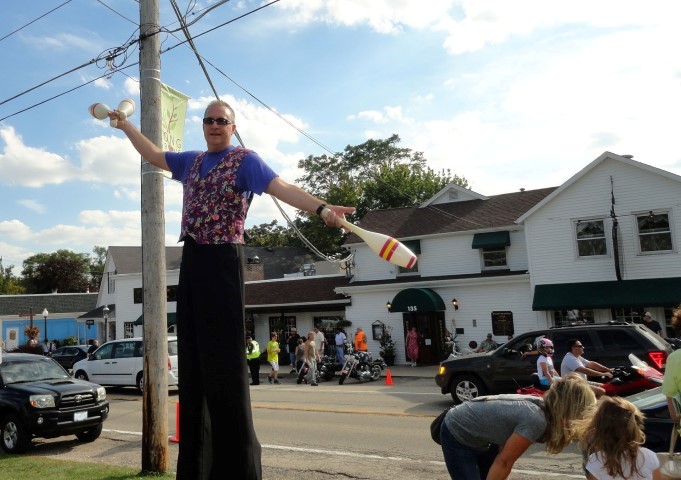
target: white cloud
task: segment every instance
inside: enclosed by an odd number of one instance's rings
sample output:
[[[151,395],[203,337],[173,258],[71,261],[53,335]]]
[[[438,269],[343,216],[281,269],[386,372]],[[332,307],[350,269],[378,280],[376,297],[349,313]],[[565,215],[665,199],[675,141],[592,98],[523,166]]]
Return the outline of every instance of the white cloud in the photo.
[[[31,147],[25,145],[21,136],[16,134],[14,127],[0,127],[0,138],[4,143],[4,147],[0,156],[0,184],[11,185],[19,185],[27,187],[37,188],[49,184],[61,184],[74,176],[75,170],[64,157],[48,152],[41,148]]]
[[[30,210],[40,214],[45,214],[46,210],[45,206],[40,202],[36,200],[32,199],[23,199],[16,202]]]

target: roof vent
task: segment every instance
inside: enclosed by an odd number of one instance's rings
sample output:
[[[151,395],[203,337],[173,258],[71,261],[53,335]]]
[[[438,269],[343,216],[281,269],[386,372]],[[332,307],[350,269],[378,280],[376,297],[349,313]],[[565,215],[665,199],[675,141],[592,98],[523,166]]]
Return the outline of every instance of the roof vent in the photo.
[[[634,156],[630,154],[624,154],[626,155],[621,155],[622,157],[630,159],[633,159]]]
[[[524,192],[525,190],[525,188],[520,188],[520,192]]]

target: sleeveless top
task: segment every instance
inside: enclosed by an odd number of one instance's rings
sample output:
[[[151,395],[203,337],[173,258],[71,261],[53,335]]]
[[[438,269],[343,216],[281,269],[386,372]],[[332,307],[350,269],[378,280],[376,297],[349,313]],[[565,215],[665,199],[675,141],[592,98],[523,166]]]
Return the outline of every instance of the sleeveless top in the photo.
[[[243,244],[243,235],[248,205],[246,197],[236,189],[236,173],[249,150],[238,147],[227,153],[217,165],[204,178],[200,178],[200,167],[206,152],[201,152],[194,160],[184,185],[183,206],[180,241],[189,235],[199,244],[225,244],[230,243]]]

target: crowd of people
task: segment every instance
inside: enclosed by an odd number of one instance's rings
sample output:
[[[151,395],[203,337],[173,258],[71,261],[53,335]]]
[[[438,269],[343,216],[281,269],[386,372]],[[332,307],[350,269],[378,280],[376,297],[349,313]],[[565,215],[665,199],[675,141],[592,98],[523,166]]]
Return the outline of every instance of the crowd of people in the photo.
[[[299,385],[304,382],[316,386],[315,373],[319,363],[324,355],[335,355],[335,361],[342,365],[345,361],[346,346],[349,340],[343,328],[337,327],[334,339],[334,347],[332,351],[323,332],[319,326],[315,326],[305,337],[301,337],[295,326],[291,328],[284,345],[279,343],[279,334],[275,332],[272,333],[266,349],[267,361],[271,369],[267,379],[270,384],[280,384],[279,375],[280,368],[279,361],[281,351],[285,348],[289,357],[290,370],[289,374],[297,375]],[[259,375],[262,353],[256,340],[249,334],[246,334],[246,358],[251,377],[251,385],[259,385]],[[366,351],[368,347],[365,333],[358,327],[354,335],[353,349]]]

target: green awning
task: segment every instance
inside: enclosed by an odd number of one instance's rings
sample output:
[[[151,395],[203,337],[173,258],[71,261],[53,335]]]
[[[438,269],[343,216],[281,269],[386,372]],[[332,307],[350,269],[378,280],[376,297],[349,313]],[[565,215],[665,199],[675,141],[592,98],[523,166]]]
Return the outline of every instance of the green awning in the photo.
[[[510,233],[507,231],[501,231],[497,232],[491,232],[474,234],[472,245],[472,249],[493,248],[497,248],[510,246]]]
[[[167,313],[167,326],[170,327],[176,324],[177,320],[176,319],[176,314],[177,313],[173,312],[171,313]],[[144,323],[144,316],[142,313],[137,319],[134,323],[134,325],[143,325]]]
[[[390,312],[420,312],[441,311],[445,311],[445,305],[442,299],[437,293],[430,289],[426,288],[411,288],[400,291],[391,302]]]
[[[639,279],[633,280],[592,282],[538,285],[535,288],[532,308],[536,311],[541,310],[601,309],[631,307],[629,308],[677,307],[681,302],[681,277],[671,278]]]

